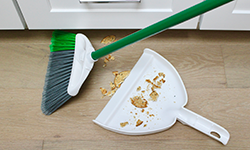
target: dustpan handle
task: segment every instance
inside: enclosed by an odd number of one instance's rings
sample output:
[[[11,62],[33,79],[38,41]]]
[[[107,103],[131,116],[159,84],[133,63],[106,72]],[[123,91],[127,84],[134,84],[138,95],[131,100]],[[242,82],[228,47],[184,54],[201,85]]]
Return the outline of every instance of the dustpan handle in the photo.
[[[194,6],[193,6],[178,13],[165,19],[145,28],[125,37],[111,44],[93,52],[92,53],[91,55],[94,60],[96,60],[99,58],[109,54],[119,49],[129,45],[133,43],[153,35],[163,31],[173,26],[195,17],[213,9],[234,0],[206,0]]]
[[[225,145],[228,143],[230,136],[229,132],[224,128],[217,124],[195,113],[185,108],[181,108],[179,112],[177,117],[180,122],[186,125],[188,125],[213,138],[219,141]]]

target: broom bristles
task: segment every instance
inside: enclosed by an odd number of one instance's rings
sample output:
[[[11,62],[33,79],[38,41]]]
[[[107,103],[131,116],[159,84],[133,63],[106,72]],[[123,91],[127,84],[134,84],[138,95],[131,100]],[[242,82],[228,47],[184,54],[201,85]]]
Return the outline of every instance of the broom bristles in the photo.
[[[76,34],[60,31],[54,31],[52,36],[50,48],[51,53],[50,54],[49,59],[45,81],[44,87],[42,95],[42,101],[41,108],[42,112],[46,115],[50,115],[54,112],[71,98],[71,97],[67,92],[67,88],[69,83],[73,62],[74,54],[75,42],[75,38]]]

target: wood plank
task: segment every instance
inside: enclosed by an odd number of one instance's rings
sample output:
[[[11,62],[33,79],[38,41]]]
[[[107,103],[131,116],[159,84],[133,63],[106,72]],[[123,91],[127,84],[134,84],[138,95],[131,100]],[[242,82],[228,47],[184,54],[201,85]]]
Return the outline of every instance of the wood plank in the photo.
[[[49,54],[48,45],[46,44],[0,44],[0,88],[42,88],[44,83],[44,79],[47,68],[48,58]]]
[[[128,47],[114,53],[115,61],[108,63],[107,67],[103,68],[104,58],[100,58],[100,60],[94,64],[96,65],[89,76],[93,76],[89,82],[107,82],[99,86],[103,86],[113,80],[112,71],[120,71],[131,70],[141,55],[144,48],[148,47],[160,53],[164,57],[168,59],[176,68],[179,72],[187,88],[216,87],[225,87],[226,80],[224,70],[224,65],[221,51],[219,46],[213,45],[208,46],[188,44],[172,44],[168,46],[164,45],[159,47],[160,43],[153,44],[152,41],[148,43],[139,43]],[[0,88],[42,88],[44,84],[45,76],[47,69],[48,58],[49,56],[48,44],[0,44],[0,81],[1,83]]]
[[[35,31],[31,30],[15,31],[9,31],[4,30],[0,31],[0,43],[3,44],[7,44],[5,43],[12,44],[19,44],[30,43],[35,44],[33,43],[48,44],[50,43],[51,36],[53,31]]]
[[[163,45],[158,42],[152,42],[152,41],[147,43],[141,42],[135,44],[130,46],[123,49],[123,51],[118,51],[113,54],[117,59],[109,64],[107,68],[111,71],[113,71],[118,68],[126,69],[130,66],[132,68],[139,58],[145,48],[150,48],[154,50],[160,54],[173,64],[173,65],[177,70],[182,78],[184,83],[187,88],[222,88],[226,87],[226,81],[224,69],[224,64],[223,60],[222,53],[220,46],[214,45],[187,44],[179,44]],[[101,70],[97,67],[98,71]]]
[[[250,43],[243,45],[223,45],[222,47],[223,51],[223,55],[225,64],[225,69],[227,81],[227,86],[231,88],[249,88],[250,86]]]
[[[228,150],[232,150],[236,149],[243,150],[250,148],[246,140],[240,141],[236,143],[241,146],[240,147],[227,145],[229,146],[218,145],[218,143],[214,143],[208,140],[192,140],[188,139],[184,140],[172,140],[168,139],[162,140],[153,140],[155,139],[147,140],[138,140],[140,139],[131,141],[130,140],[116,141],[103,140],[97,141],[90,140],[82,141],[81,140],[69,141],[60,140],[54,141],[45,141],[44,144],[44,150],[53,150],[70,149],[79,150],[92,149],[101,150],[105,149],[112,150],[122,149],[126,150],[133,149],[155,149],[159,150],[164,149],[174,150],[179,149],[192,150],[209,149]],[[209,145],[209,147],[206,146]]]
[[[43,141],[41,140],[0,140],[0,149],[3,150],[42,150],[43,148]]]

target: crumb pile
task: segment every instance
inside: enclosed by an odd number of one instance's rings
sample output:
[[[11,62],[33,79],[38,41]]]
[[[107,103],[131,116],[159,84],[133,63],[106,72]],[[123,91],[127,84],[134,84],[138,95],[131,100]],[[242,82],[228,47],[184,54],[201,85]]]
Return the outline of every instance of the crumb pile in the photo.
[[[165,80],[165,74],[161,72],[155,77],[154,77],[152,81],[150,79],[146,79],[145,82],[148,83],[147,89],[142,89],[140,85],[138,88],[137,86],[136,91],[141,93],[139,93],[139,97],[138,95],[131,98],[130,99],[131,104],[136,108],[134,109],[141,109],[141,111],[139,112],[143,113],[145,112],[148,117],[155,117],[155,115],[154,114],[150,114],[149,110],[148,112],[147,110],[146,113],[144,108],[148,108],[149,104],[148,100],[149,101],[151,101],[156,102],[159,96],[159,93],[155,90],[157,89],[161,89],[162,83],[163,85],[166,81]],[[136,119],[136,123],[135,126],[138,127],[144,123],[146,123],[142,126],[145,127],[147,126],[148,119],[147,121],[144,121],[140,119]],[[147,91],[147,93],[151,93],[148,96],[151,98],[146,99],[146,93],[145,91]],[[123,126],[121,124],[121,127],[124,127],[130,123],[128,123]],[[133,113],[132,111],[129,113]],[[134,114],[137,115],[137,113]],[[133,117],[136,118],[136,116]]]
[[[102,44],[107,45],[116,41],[116,36],[114,35],[109,35],[105,37],[101,40],[101,42]],[[115,59],[115,57],[110,55],[109,54],[106,58],[105,56],[104,63],[103,67],[106,67],[108,62],[116,60]]]
[[[110,91],[108,91],[104,88],[100,87],[100,90],[103,96],[102,99],[105,96],[110,96],[110,97],[114,95],[114,94],[124,81],[128,76],[130,72],[131,71],[124,71],[119,73],[118,71],[114,71],[112,72],[115,77],[114,80],[114,82],[110,82]]]
[[[147,100],[139,96],[134,96],[136,97],[130,98],[131,102],[131,104],[135,106],[135,107],[142,108],[146,108],[148,104]]]
[[[116,36],[114,35],[111,35],[104,37],[101,42],[101,43],[106,45],[116,41]]]

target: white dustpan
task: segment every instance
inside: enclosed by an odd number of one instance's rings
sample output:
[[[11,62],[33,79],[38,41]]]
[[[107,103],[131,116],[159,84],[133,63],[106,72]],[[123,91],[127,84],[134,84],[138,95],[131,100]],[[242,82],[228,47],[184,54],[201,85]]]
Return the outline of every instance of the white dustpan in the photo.
[[[226,145],[230,137],[230,136],[227,130],[213,122],[185,108],[184,107],[188,100],[186,89],[176,69],[164,58],[155,52],[149,49],[145,49],[143,54],[130,73],[130,74],[105,107],[95,120],[92,121],[104,128],[119,133],[129,135],[144,135],[159,132],[170,128],[178,120],[182,123],[190,126],[219,141],[225,145]],[[158,73],[164,73],[166,77],[159,77],[166,81],[162,83],[161,88],[156,88],[155,90],[159,95],[157,101],[152,101],[149,95],[151,92],[150,84],[145,80],[149,79],[152,81],[157,75],[159,78]],[[148,102],[147,108],[138,108],[132,105],[130,98],[136,96],[143,96]],[[138,119],[144,122],[140,126],[135,126]],[[120,123],[124,123],[127,122],[127,126],[121,126]],[[141,86],[141,90],[137,88]]]

